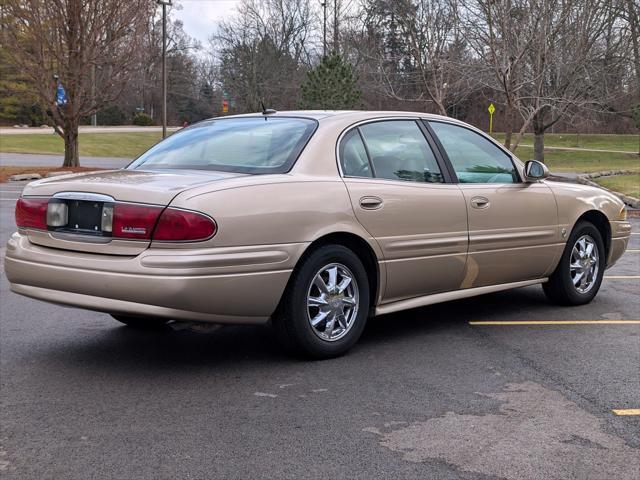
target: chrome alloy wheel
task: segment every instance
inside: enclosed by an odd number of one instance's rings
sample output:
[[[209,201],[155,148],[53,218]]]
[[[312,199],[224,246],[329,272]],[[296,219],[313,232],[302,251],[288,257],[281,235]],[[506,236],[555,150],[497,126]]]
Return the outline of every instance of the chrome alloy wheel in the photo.
[[[590,235],[583,235],[577,240],[572,249],[570,261],[570,272],[571,280],[576,290],[582,294],[589,292],[596,282],[599,269],[599,254],[596,242]]]
[[[337,263],[332,263],[321,268],[316,274],[307,292],[307,316],[310,324],[315,334],[322,339],[328,341],[335,341],[343,337],[352,327],[358,311],[359,298],[358,285],[351,271],[344,265]]]

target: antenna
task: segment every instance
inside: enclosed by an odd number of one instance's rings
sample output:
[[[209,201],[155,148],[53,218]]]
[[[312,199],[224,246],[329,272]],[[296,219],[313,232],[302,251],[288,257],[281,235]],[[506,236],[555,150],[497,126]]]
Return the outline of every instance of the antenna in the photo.
[[[274,114],[278,112],[274,109],[268,108],[266,108],[263,101],[261,101],[262,113],[264,115]]]

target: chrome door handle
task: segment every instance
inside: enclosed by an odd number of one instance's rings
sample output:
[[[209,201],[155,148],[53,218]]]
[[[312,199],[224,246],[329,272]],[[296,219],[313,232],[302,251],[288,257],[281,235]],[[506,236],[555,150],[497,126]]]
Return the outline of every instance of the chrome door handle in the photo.
[[[488,199],[484,197],[478,196],[472,198],[470,203],[473,208],[480,209],[488,208],[490,205],[490,203]]]
[[[364,209],[372,210],[377,209],[382,207],[383,201],[381,198],[373,196],[367,196],[360,199],[360,206]]]

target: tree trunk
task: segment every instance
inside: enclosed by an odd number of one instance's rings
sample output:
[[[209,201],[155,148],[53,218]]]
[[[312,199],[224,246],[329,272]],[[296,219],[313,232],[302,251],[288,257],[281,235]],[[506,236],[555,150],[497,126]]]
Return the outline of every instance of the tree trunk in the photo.
[[[543,163],[544,163],[544,131],[538,131],[537,128],[534,132],[534,159]]]
[[[551,124],[545,126],[546,109],[542,108],[533,115],[532,123],[534,134],[534,159],[540,162],[544,163],[544,135],[546,130]]]
[[[64,131],[64,137],[65,151],[63,167],[76,167],[80,166],[79,160],[78,141],[78,125],[71,125],[68,123]]]
[[[514,107],[507,103],[505,114],[506,123],[505,134],[504,147],[509,150],[511,149],[512,136],[514,127],[515,113]]]

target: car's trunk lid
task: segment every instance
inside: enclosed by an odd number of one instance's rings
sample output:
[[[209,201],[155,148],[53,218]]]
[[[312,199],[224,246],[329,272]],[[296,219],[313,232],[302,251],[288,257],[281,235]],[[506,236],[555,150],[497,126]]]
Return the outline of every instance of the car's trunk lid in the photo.
[[[110,234],[101,230],[101,218],[114,203],[156,205],[162,207],[167,206],[176,195],[190,189],[242,175],[237,173],[185,170],[126,170],[120,170],[74,175],[34,182],[26,186],[23,192],[23,197],[50,197],[66,204],[68,212],[68,223],[63,227],[54,229],[49,226],[49,231],[27,230],[28,237],[32,243],[44,246],[69,250],[116,255],[137,255],[149,246],[151,240],[112,238]]]

